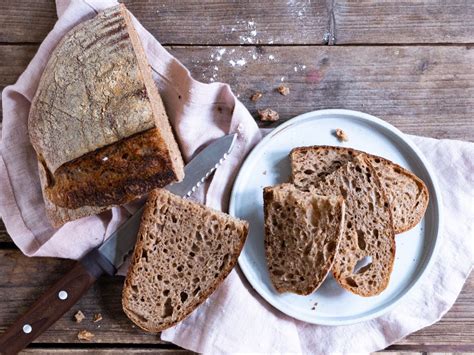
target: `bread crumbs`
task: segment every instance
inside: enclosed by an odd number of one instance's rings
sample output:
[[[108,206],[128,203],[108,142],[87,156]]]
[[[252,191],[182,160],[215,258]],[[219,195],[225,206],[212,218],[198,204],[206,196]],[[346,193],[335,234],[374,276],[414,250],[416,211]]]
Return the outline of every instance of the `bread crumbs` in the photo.
[[[101,321],[103,319],[101,313],[96,313],[98,314],[94,314],[93,318],[93,322],[95,323]]]
[[[263,96],[264,95],[260,92],[258,91],[256,92],[252,95],[250,99],[251,99],[251,101],[255,102],[262,98]]]
[[[338,139],[339,141],[343,142],[348,141],[348,137],[346,133],[341,129],[337,128],[335,131],[335,135]]]
[[[277,90],[281,95],[286,96],[290,93],[290,89],[286,86],[282,84],[278,86]]]
[[[90,341],[94,338],[95,335],[92,333],[86,330],[81,330],[77,335],[77,337],[79,340]]]
[[[265,108],[267,109],[259,110],[258,109],[258,114],[261,121],[268,122],[274,122],[278,120],[279,118],[279,113],[269,108]]]
[[[81,310],[78,310],[75,314],[74,316],[75,320],[77,323],[81,323],[85,318],[85,316]]]

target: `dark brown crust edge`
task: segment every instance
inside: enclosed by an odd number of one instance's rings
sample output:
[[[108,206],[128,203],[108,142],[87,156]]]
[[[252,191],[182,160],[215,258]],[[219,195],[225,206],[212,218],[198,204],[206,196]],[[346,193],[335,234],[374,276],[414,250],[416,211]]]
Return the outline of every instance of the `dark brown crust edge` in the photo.
[[[425,213],[429,203],[429,191],[425,183],[417,176],[411,172],[397,164],[385,158],[375,155],[371,154],[351,148],[343,147],[332,146],[322,145],[314,145],[316,146],[297,147],[292,149],[290,153],[290,160],[292,165],[293,159],[293,154],[299,152],[304,152],[308,150],[315,149],[333,149],[333,150],[349,152],[350,151],[356,154],[363,154],[371,157],[375,159],[379,159],[386,164],[391,165],[399,169],[401,173],[409,177],[415,181],[417,185],[421,187],[422,192],[426,198],[425,199],[423,208],[411,224],[409,224],[404,228],[394,230],[396,234],[400,234],[409,230],[416,226],[421,220]],[[294,180],[293,170],[291,173],[291,182],[295,181]]]
[[[158,333],[173,326],[182,321],[186,318],[203,303],[206,299],[212,295],[234,268],[237,262],[247,237],[248,233],[248,222],[242,220],[242,232],[240,238],[240,243],[234,251],[233,258],[229,265],[216,280],[214,284],[205,292],[203,292],[192,308],[185,312],[176,321],[164,324],[162,327],[148,328],[136,317],[134,312],[128,309],[127,306],[129,280],[133,277],[132,266],[135,262],[135,259],[139,257],[143,248],[142,237],[146,227],[144,223],[141,223],[139,230],[137,242],[134,249],[132,261],[127,273],[124,283],[122,295],[122,307],[124,312],[130,320],[145,331],[152,333]],[[154,208],[153,204],[147,202],[142,219],[143,221],[151,216]],[[154,201],[156,192],[152,191],[149,196],[149,201]],[[210,207],[202,206],[208,208]]]
[[[393,223],[391,209],[389,205],[388,209],[389,219],[389,223],[392,239],[391,237],[391,242],[393,251],[389,268],[387,275],[382,286],[378,288],[377,292],[369,294],[362,294],[354,291],[357,289],[344,284],[341,282],[341,278],[337,276],[333,267],[333,275],[334,277],[341,287],[353,293],[363,297],[370,297],[378,295],[386,289],[388,285],[393,268],[395,259],[396,251],[395,232],[393,227]],[[366,154],[364,154],[363,159],[371,171],[374,178],[375,183],[380,190],[381,194],[385,201],[388,201],[384,188],[381,185],[379,178],[369,160]]]

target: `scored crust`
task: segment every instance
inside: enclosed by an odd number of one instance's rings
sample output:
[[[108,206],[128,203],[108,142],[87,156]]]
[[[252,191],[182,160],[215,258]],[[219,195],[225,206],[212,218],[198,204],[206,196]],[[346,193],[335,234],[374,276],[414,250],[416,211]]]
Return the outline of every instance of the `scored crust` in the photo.
[[[44,71],[30,109],[28,128],[31,141],[43,171],[42,187],[49,218],[55,226],[77,218],[86,216],[125,203],[146,193],[153,188],[160,187],[182,179],[184,175],[184,166],[179,148],[175,139],[138,35],[135,30],[125,6],[122,4],[102,11],[94,18],[78,25],[66,34],[52,53]],[[109,160],[108,154],[114,154],[117,159]]]

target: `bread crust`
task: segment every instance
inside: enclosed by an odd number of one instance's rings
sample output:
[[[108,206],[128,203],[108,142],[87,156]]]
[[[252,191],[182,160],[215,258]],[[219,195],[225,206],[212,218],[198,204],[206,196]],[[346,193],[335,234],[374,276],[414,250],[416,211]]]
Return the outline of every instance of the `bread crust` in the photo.
[[[343,156],[351,155],[353,157],[362,154],[369,158],[372,165],[376,164],[381,165],[401,175],[405,176],[414,181],[419,188],[423,203],[421,207],[416,211],[409,211],[415,213],[413,219],[409,223],[397,221],[394,226],[395,233],[399,234],[409,230],[416,226],[420,222],[424,215],[428,206],[429,200],[429,192],[424,182],[414,174],[397,164],[385,158],[354,149],[345,147],[339,147],[322,145],[320,146],[295,147],[290,153],[290,157],[292,169],[291,180],[294,181],[295,177],[294,161],[297,154],[305,154],[305,152],[313,150],[334,150],[338,152]],[[379,170],[377,174],[382,181],[383,179],[383,175]],[[386,191],[387,198],[390,194]]]
[[[57,227],[69,221],[109,209],[114,206],[123,204],[143,195],[153,188],[165,186],[184,177],[184,164],[149,66],[142,46],[125,6],[122,4],[102,11],[94,18],[80,24],[67,33],[53,51],[43,73],[30,109],[28,131],[39,162],[42,188],[48,217],[53,225]],[[115,159],[115,165],[105,161],[98,161],[98,157],[108,158],[107,154],[122,155],[123,159]],[[85,175],[81,169],[89,170],[89,176]],[[137,146],[139,142],[143,146],[140,151]],[[142,165],[137,159],[144,159]]]

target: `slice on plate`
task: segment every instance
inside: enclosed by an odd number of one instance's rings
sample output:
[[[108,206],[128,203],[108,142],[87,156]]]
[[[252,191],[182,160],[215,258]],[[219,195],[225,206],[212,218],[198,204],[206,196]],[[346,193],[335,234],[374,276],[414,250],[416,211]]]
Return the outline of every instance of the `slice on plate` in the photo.
[[[429,199],[428,189],[421,179],[412,173],[398,165],[386,159],[349,148],[326,146],[314,146],[310,147],[301,147],[293,149],[290,155],[291,159],[292,181],[300,189],[307,191],[322,179],[359,154],[365,154],[376,171],[381,183],[384,188],[391,207],[395,233],[401,233],[414,227],[422,218],[428,205]]]
[[[174,195],[165,190],[159,189],[151,192],[144,212],[132,261],[125,283],[122,298],[123,311],[138,327],[150,332],[159,332],[181,321],[210,296],[235,266],[248,232],[248,223]]]
[[[322,284],[333,264],[344,227],[344,202],[342,197],[331,197],[319,196],[309,192],[304,192],[299,190],[291,184],[283,184],[271,187],[266,187],[263,192],[265,221],[265,252],[271,280],[277,292],[291,292],[302,295],[307,295],[313,292]]]
[[[333,267],[333,273],[340,286],[356,294],[363,296],[373,296],[379,294],[387,287],[393,266],[395,251],[395,243],[391,212],[387,198],[374,169],[371,165],[368,158],[363,155],[358,155],[328,175],[315,186],[311,188],[312,192],[322,195],[343,195],[346,205],[344,234],[339,245]]]

